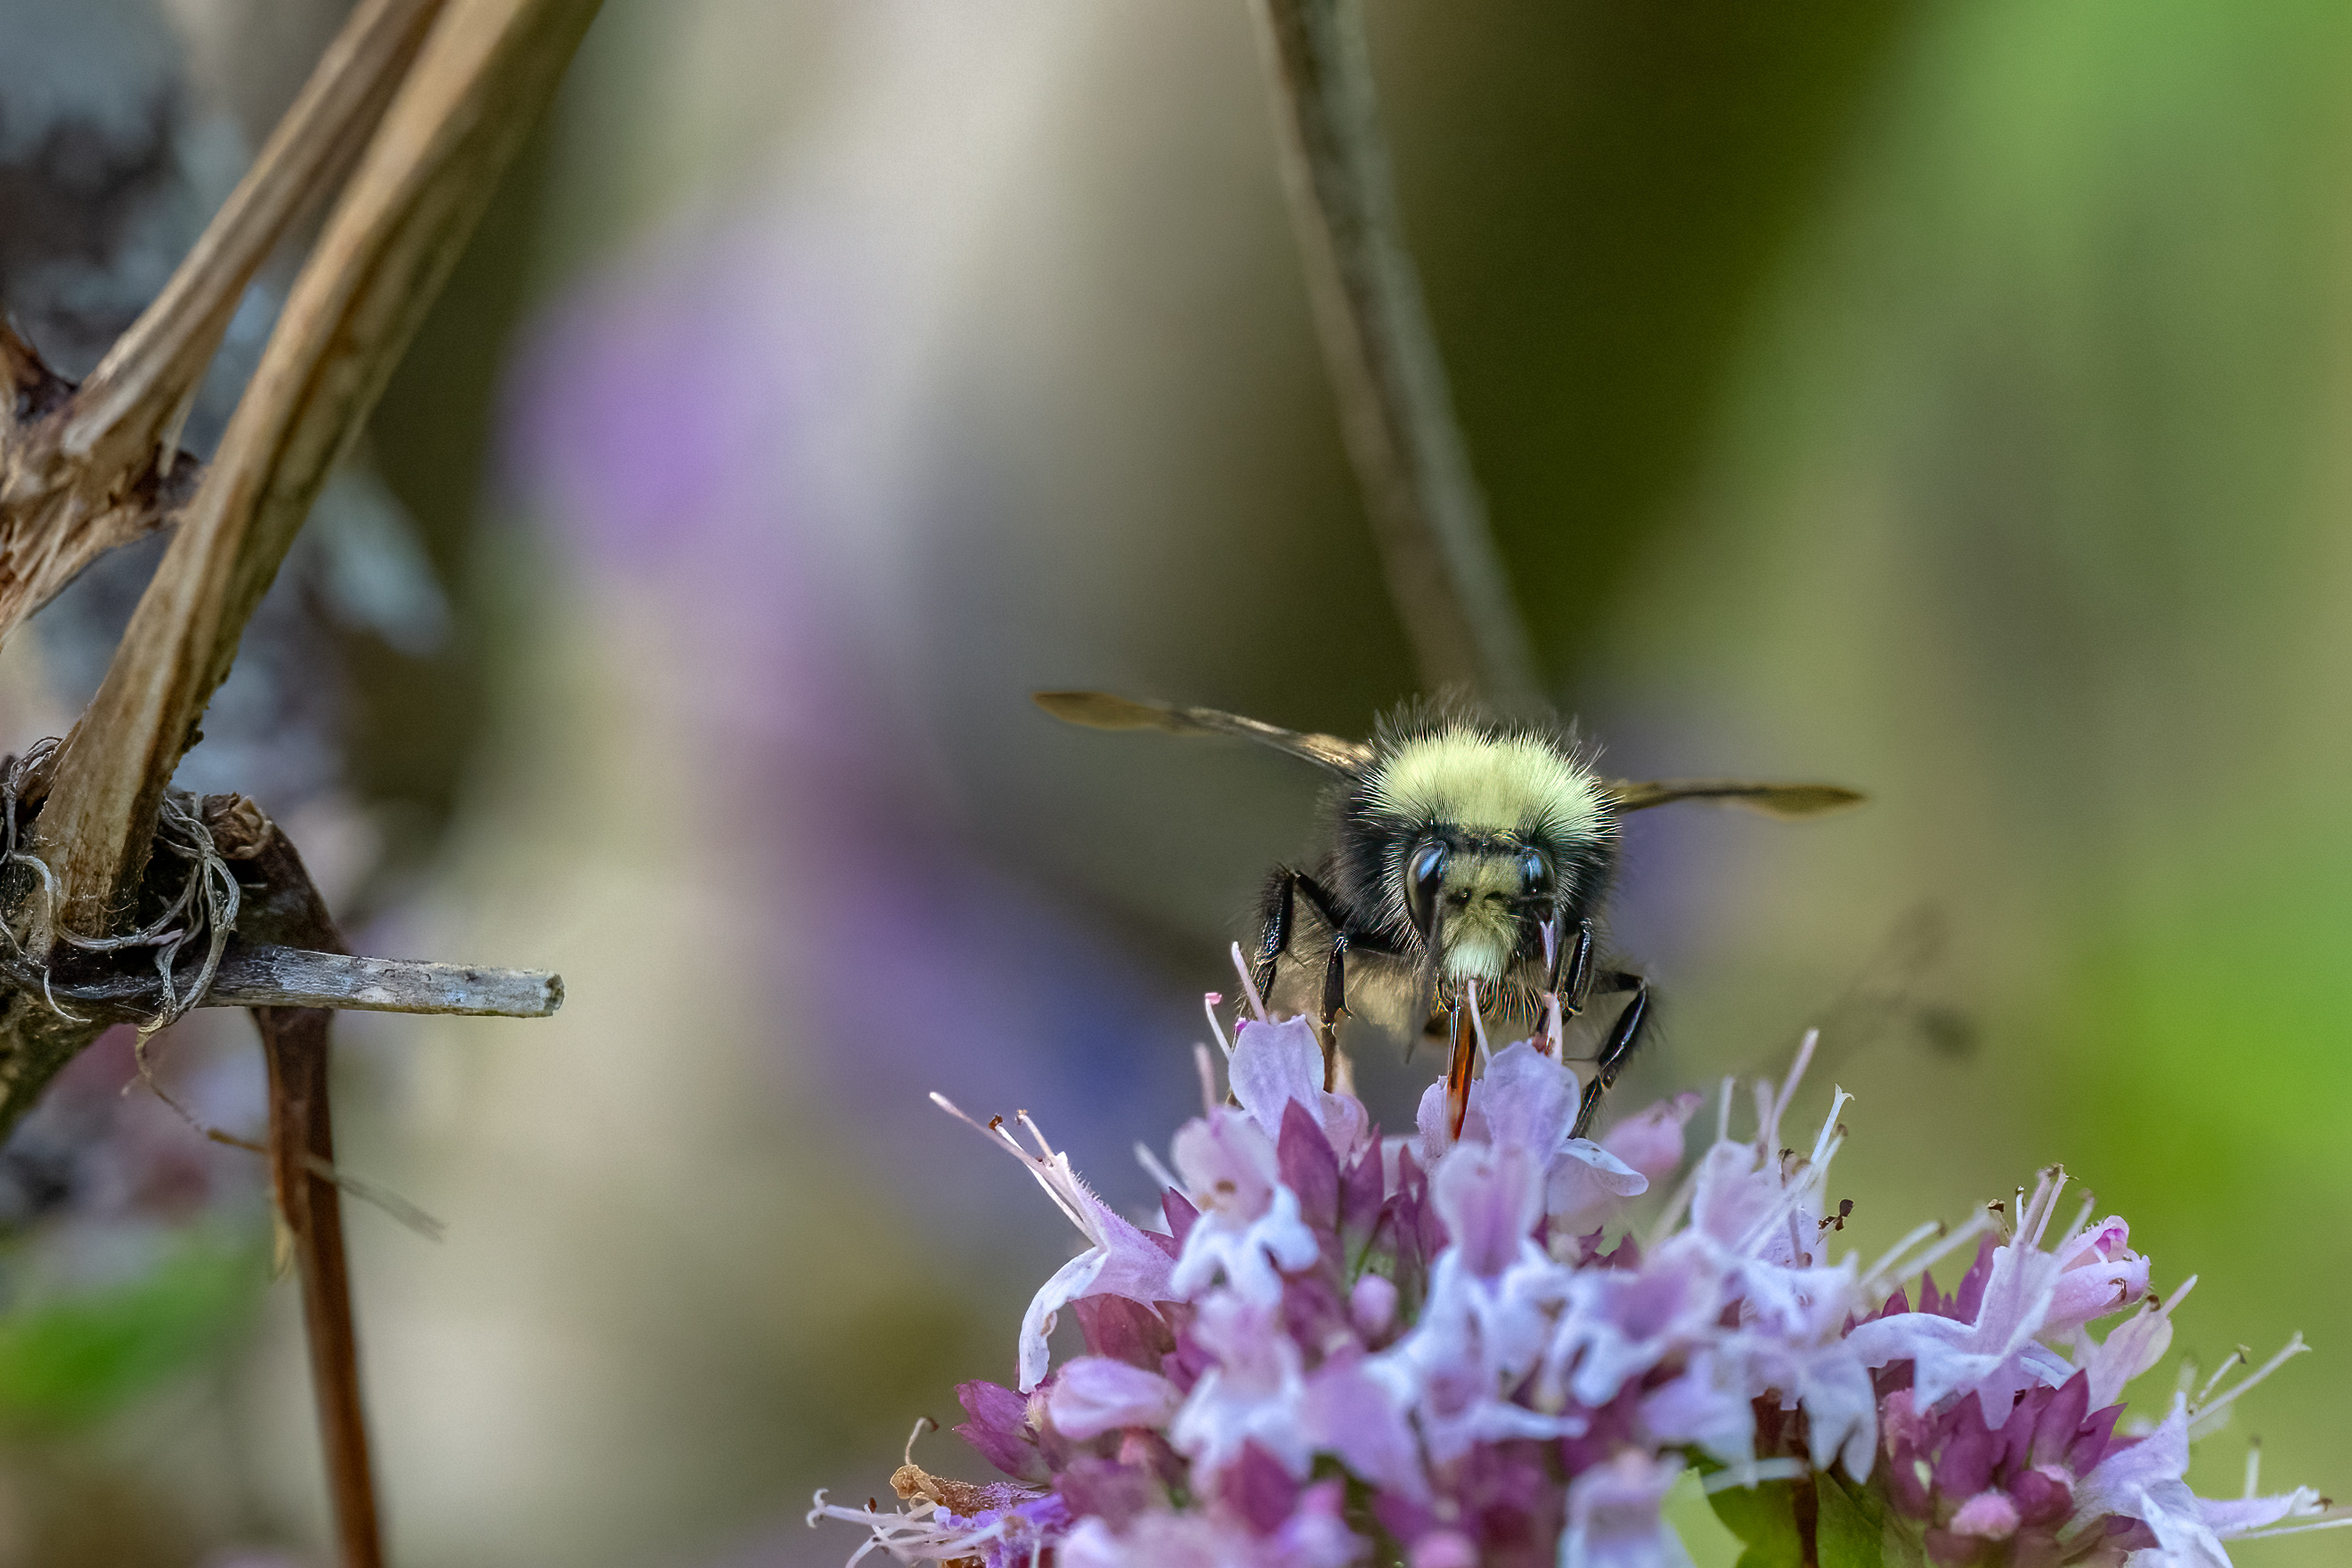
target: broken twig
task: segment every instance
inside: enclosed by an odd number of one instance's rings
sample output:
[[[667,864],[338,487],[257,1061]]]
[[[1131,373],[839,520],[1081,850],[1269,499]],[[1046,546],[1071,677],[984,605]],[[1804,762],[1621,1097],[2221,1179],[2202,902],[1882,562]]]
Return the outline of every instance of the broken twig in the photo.
[[[420,1014],[538,1018],[552,1016],[562,1006],[565,989],[561,976],[547,972],[359,956],[274,946],[237,944],[231,948],[194,1005],[202,1007],[294,1007]],[[52,980],[47,991],[62,1008],[99,1006],[152,1013],[162,999],[159,979],[152,970],[114,974],[83,983]],[[173,971],[181,990],[193,989],[201,974],[194,961]]]
[[[422,1014],[537,1018],[550,1017],[562,1007],[565,990],[561,976],[547,972],[357,956],[272,946],[257,946],[226,958],[203,1005],[295,1007]]]

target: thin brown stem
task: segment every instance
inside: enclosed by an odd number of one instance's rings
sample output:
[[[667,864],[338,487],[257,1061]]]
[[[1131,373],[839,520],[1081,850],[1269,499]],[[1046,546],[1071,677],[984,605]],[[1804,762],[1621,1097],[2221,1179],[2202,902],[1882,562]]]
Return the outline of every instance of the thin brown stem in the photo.
[[[263,1008],[252,1009],[268,1063],[270,1162],[278,1208],[289,1234],[303,1300],[304,1320],[323,1454],[341,1568],[381,1568],[383,1562],[377,1506],[361,1389],[357,1343],[336,1184],[325,1173],[335,1169],[328,1086],[331,1012],[322,1009]]]
[[[342,1568],[382,1568],[383,1552],[362,1400],[356,1335],[341,1228],[329,1096],[331,1010],[259,1006],[251,1011],[268,1061],[269,1113],[268,1151],[278,1209],[291,1242],[303,1297],[305,1328],[324,1460]],[[345,945],[296,847],[273,825],[268,825],[247,856],[263,891],[247,913],[253,936],[272,943],[340,954]]]
[[[536,122],[597,6],[596,0],[448,0],[378,127],[298,280],[221,445],[132,619],[97,695],[61,753],[36,848],[60,881],[59,921],[80,932],[105,932],[145,867],[163,791],[234,656],[245,625],[328,475],[355,436],[525,133]]]
[[[1540,680],[1454,415],[1444,370],[1417,275],[1402,236],[1391,167],[1381,127],[1361,0],[1258,0],[1284,150],[1284,169],[1317,321],[1339,400],[1345,443],[1362,488],[1391,592],[1427,686],[1468,685],[1505,708],[1525,710],[1540,703]]]

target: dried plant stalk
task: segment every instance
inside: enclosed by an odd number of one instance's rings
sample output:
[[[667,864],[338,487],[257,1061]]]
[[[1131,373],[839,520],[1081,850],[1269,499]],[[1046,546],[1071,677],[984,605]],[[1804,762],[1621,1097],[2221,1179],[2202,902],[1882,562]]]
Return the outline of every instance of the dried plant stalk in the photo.
[[[1360,0],[1258,0],[1285,153],[1284,169],[1319,332],[1339,399],[1344,438],[1364,495],[1392,599],[1427,686],[1467,685],[1506,708],[1525,710],[1541,702],[1540,682],[1455,418],[1442,360],[1413,264],[1403,241],[1391,172],[1381,127]]]
[[[336,1186],[330,1177],[334,1157],[328,1084],[331,1010],[259,1008],[252,1014],[266,1053],[270,1106],[269,1158],[278,1208],[293,1239],[321,1443],[341,1568],[380,1568],[384,1560],[359,1376],[358,1350]]]
[[[307,1008],[422,1014],[536,1018],[552,1016],[562,1006],[565,989],[561,977],[551,972],[352,956],[251,941],[249,928],[240,927],[237,944],[225,956],[208,988],[198,987],[200,956],[174,966],[174,981],[183,996],[202,989],[195,1006]],[[48,992],[62,1007],[76,1010],[127,1010],[138,1018],[152,1017],[163,999],[155,971],[151,968],[119,971],[96,981],[53,981]],[[6,1124],[6,1096],[0,1092],[0,1128]]]
[[[541,112],[596,8],[596,0],[450,0],[433,27],[300,274],[255,375],[89,710],[65,743],[36,846],[61,883],[60,920],[80,932],[101,932],[124,906],[146,861],[162,794],[179,758],[194,741],[204,707],[230,666],[243,629],[329,472],[348,447],[487,203],[499,173]]]
[[[268,1078],[268,1154],[274,1196],[299,1278],[322,1453],[341,1568],[382,1568],[383,1553],[359,1369],[358,1342],[341,1227],[330,1105],[330,1043],[333,1012],[313,1008],[257,1007],[250,1012],[264,1051]],[[266,826],[253,850],[251,866],[267,890],[246,920],[252,935],[270,943],[340,954],[344,944],[296,848],[273,826]]]
[[[355,157],[374,128],[445,0],[365,0],[348,19],[251,167],[164,288],[79,389],[48,371],[32,349],[0,324],[0,639],[46,602],[97,556],[161,528],[194,490],[200,465],[176,452],[177,429],[249,283],[288,232]]]
[[[551,1016],[562,1004],[565,990],[561,977],[548,972],[349,956],[256,945],[226,959],[202,1005],[322,1009],[484,1017],[537,1018]]]
[[[205,471],[89,711],[37,775],[12,767],[0,809],[13,862],[19,806],[40,800],[31,844],[47,911],[33,925],[86,933],[82,951],[112,954],[149,934],[110,935],[117,915],[134,906],[169,780],[317,492],[358,431],[524,135],[538,119],[597,7],[596,0],[363,0],[259,161],[167,288],[79,390],[50,373],[29,347],[0,325],[0,634],[100,550],[158,525],[194,471],[172,454],[178,422],[247,282],[293,220],[365,143],[349,182],[301,273],[212,465]],[[278,1207],[295,1244],[339,1555],[346,1568],[381,1568],[383,1557],[333,1165],[328,1092],[329,1010],[301,1005],[255,1008],[270,1075],[270,1151]],[[252,804],[225,797],[222,820],[188,818],[205,876],[228,878],[218,921],[234,918],[250,1000],[545,1014],[562,1000],[555,977],[349,959],[296,852]],[[12,931],[0,972],[0,1134],[60,1066],[107,1026],[140,1010],[108,988],[119,980],[171,996],[173,977],[112,977],[79,1015],[56,1003],[46,936],[22,944]],[[228,876],[225,853],[254,862],[260,894],[240,912],[245,878]],[[219,925],[194,984],[201,990],[227,936]]]

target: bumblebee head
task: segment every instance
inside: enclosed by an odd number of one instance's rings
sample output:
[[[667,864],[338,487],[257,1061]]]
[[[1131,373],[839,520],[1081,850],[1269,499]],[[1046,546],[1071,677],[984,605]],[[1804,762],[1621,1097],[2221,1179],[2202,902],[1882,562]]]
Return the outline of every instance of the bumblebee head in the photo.
[[[1433,823],[1414,838],[1402,865],[1402,896],[1412,928],[1426,950],[1439,956],[1441,971],[1450,979],[1497,979],[1514,958],[1541,952],[1542,923],[1559,915],[1558,882],[1553,853],[1539,843],[1446,823]]]
[[[1616,820],[1610,800],[1565,737],[1452,719],[1386,737],[1348,807],[1357,863],[1381,884],[1375,897],[1401,937],[1409,934],[1444,980],[1496,983],[1517,962],[1544,956],[1548,922],[1556,941],[1562,919],[1597,904],[1613,865]]]

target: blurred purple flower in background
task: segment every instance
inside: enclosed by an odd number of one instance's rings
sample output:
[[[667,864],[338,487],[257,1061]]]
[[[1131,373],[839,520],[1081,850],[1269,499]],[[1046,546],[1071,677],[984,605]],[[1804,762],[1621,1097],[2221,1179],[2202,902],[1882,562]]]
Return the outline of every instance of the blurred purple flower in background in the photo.
[[[1102,1107],[1155,1103],[1183,1076],[1182,1036],[1160,1023],[1173,1012],[1144,967],[1040,890],[977,858],[925,753],[908,651],[923,634],[898,555],[908,548],[909,476],[875,448],[903,430],[903,320],[886,311],[889,285],[838,235],[803,244],[792,233],[744,228],[679,247],[580,293],[553,313],[517,377],[510,420],[512,482],[609,597],[660,613],[676,664],[636,674],[709,741],[701,758],[726,821],[712,827],[772,911],[772,995],[794,998],[775,1044],[814,1061],[817,1091],[885,1148],[926,1221],[958,1230],[993,1201],[994,1189],[943,1180],[919,1088],[968,1097],[1009,1080],[1045,1085],[1033,1104],[1045,1124],[1076,1128],[1084,1159],[1102,1169],[1138,1133]],[[907,1085],[905,1094],[874,1094],[875,1082]]]

